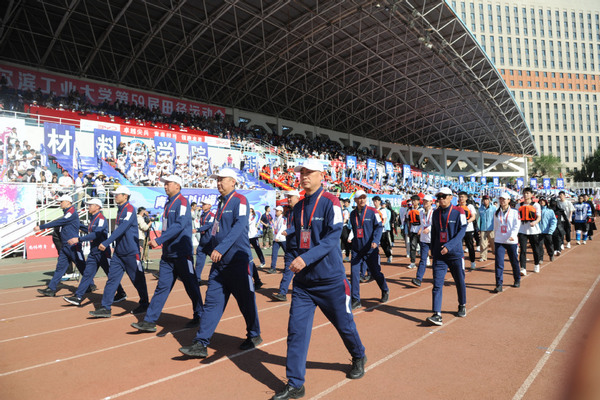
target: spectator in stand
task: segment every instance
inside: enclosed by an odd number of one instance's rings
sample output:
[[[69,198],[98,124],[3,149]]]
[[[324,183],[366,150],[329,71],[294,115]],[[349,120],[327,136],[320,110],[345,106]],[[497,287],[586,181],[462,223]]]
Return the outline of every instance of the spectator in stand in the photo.
[[[61,189],[61,193],[68,193],[72,191],[73,190],[74,182],[67,171],[63,169],[62,174],[63,175],[59,178],[58,183],[60,185]]]

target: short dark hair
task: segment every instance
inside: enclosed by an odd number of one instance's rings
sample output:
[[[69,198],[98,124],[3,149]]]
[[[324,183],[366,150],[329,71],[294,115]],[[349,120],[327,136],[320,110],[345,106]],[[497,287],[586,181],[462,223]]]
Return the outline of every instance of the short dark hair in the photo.
[[[190,206],[191,207],[195,206],[197,203],[196,202],[192,202]]]
[[[381,203],[381,199],[380,196],[376,195],[378,196],[374,196],[372,199],[372,201],[380,201]]]
[[[533,191],[531,187],[526,187],[523,189],[523,193],[524,193],[528,192],[533,193]]]
[[[458,194],[458,196],[463,195],[467,196],[468,198],[468,193],[465,191],[460,191]]]
[[[420,201],[420,197],[418,195],[414,195],[412,196],[411,196],[410,200],[413,201]]]
[[[145,207],[142,206],[138,208],[138,212],[136,213],[140,214],[142,212],[146,210]]]
[[[565,191],[561,190],[561,192],[560,190],[558,194],[560,195],[562,195],[560,194],[565,195]]]

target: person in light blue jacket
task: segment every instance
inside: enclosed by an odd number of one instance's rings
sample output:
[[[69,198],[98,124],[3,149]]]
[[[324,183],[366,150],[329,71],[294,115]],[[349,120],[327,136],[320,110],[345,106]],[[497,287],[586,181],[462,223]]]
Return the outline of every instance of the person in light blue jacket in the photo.
[[[544,198],[540,198],[538,202],[541,207],[541,214],[540,227],[542,239],[551,262],[554,260],[554,255],[553,234],[557,226],[557,220],[554,211],[548,207],[548,201]],[[540,251],[540,261],[544,260],[543,259],[543,251]]]
[[[479,214],[480,246],[480,261],[483,262],[487,260],[488,244],[490,245],[492,254],[494,251],[494,214],[497,209],[491,202],[490,198],[487,194],[482,197],[482,204],[479,210]]]

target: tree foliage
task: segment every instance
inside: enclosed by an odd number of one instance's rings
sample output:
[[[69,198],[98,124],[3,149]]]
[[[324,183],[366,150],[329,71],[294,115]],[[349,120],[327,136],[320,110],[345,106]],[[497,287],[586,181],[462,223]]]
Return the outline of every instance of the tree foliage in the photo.
[[[600,147],[593,154],[585,158],[581,168],[573,174],[574,181],[579,182],[584,182],[589,181],[600,180]]]
[[[530,165],[530,175],[533,177],[547,177],[556,178],[560,174],[560,170],[562,166],[560,158],[552,155],[542,155],[537,157],[533,157],[532,161]]]

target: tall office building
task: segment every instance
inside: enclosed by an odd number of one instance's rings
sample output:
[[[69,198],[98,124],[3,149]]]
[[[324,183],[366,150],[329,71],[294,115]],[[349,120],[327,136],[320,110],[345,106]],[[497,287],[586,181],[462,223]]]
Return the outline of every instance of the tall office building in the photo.
[[[476,0],[466,1],[446,0],[478,40],[500,72],[520,107],[529,126],[540,154],[560,156],[564,167],[563,172],[569,173],[577,170],[586,156],[592,154],[600,145],[600,132],[598,108],[598,96],[600,92],[600,0],[536,0],[502,1]]]

